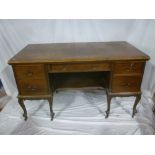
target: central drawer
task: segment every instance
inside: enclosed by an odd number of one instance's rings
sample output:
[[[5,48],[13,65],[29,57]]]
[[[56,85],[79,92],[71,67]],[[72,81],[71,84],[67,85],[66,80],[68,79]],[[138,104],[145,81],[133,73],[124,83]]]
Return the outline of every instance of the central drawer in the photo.
[[[53,73],[66,72],[78,72],[93,71],[110,71],[111,69],[110,63],[76,63],[74,64],[50,64],[48,67],[48,71]]]

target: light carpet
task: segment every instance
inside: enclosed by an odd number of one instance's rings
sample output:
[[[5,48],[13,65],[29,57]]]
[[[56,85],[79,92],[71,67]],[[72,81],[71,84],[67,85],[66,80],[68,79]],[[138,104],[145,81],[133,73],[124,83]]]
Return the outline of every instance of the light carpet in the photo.
[[[107,105],[107,100],[105,90],[100,88],[93,89],[68,89],[60,90],[54,94],[53,105],[53,109],[55,113],[55,117],[53,121],[50,121],[50,115],[48,102],[46,100],[42,100],[24,101],[28,112],[28,120],[24,121],[22,114],[22,110],[18,104],[17,99],[13,99],[8,103],[4,109],[0,114],[0,134],[28,135],[32,135],[34,134],[38,135],[42,134],[47,135],[71,135],[69,134],[78,135],[112,135],[116,134],[121,135],[127,135],[154,134],[155,124],[155,120],[154,116],[152,112],[152,103],[148,99],[143,96],[140,103],[137,107],[138,112],[133,119],[131,116],[132,114],[132,109],[135,98],[131,97],[113,98],[111,104],[111,110],[109,118],[105,119],[105,113]]]

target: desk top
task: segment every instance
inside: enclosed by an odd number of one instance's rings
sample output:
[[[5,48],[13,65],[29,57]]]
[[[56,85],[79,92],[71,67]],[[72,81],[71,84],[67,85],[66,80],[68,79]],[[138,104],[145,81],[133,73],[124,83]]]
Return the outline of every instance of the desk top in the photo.
[[[30,44],[28,45],[18,53],[11,59],[10,59],[8,63],[10,64],[27,63],[54,63],[77,62],[98,61],[107,61],[128,60],[149,60],[150,57],[139,50],[130,44],[126,42],[85,42],[83,43],[59,43],[39,44]]]

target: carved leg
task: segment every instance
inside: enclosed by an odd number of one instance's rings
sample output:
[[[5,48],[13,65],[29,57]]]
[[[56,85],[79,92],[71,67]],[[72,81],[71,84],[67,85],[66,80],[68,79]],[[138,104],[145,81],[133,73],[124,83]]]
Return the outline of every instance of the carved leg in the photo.
[[[53,98],[54,97],[48,99],[48,100],[50,108],[50,111],[51,119],[52,121],[54,117],[53,106]]]
[[[110,111],[110,105],[112,97],[112,96],[107,94],[107,107],[106,114],[105,118],[108,118]]]
[[[23,116],[25,118],[25,122],[27,119],[27,111],[25,106],[24,103],[23,99],[18,99],[19,104],[23,110],[24,111]]]
[[[133,108],[133,109],[132,117],[134,117],[135,113],[137,113],[136,107],[139,102],[141,98],[141,94],[140,94],[136,96],[135,102]]]

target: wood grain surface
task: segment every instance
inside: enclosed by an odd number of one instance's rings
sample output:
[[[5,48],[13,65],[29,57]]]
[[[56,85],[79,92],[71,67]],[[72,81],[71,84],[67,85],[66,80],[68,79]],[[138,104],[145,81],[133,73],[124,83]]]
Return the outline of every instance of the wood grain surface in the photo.
[[[46,63],[53,62],[51,63],[68,62],[75,62],[96,61],[100,61],[121,60],[148,60],[149,56],[145,54],[130,44],[126,42],[90,42],[86,43],[61,43],[41,44],[30,44],[28,45],[18,53],[11,59],[10,59],[8,63],[10,64],[19,63],[42,63],[40,62]]]

